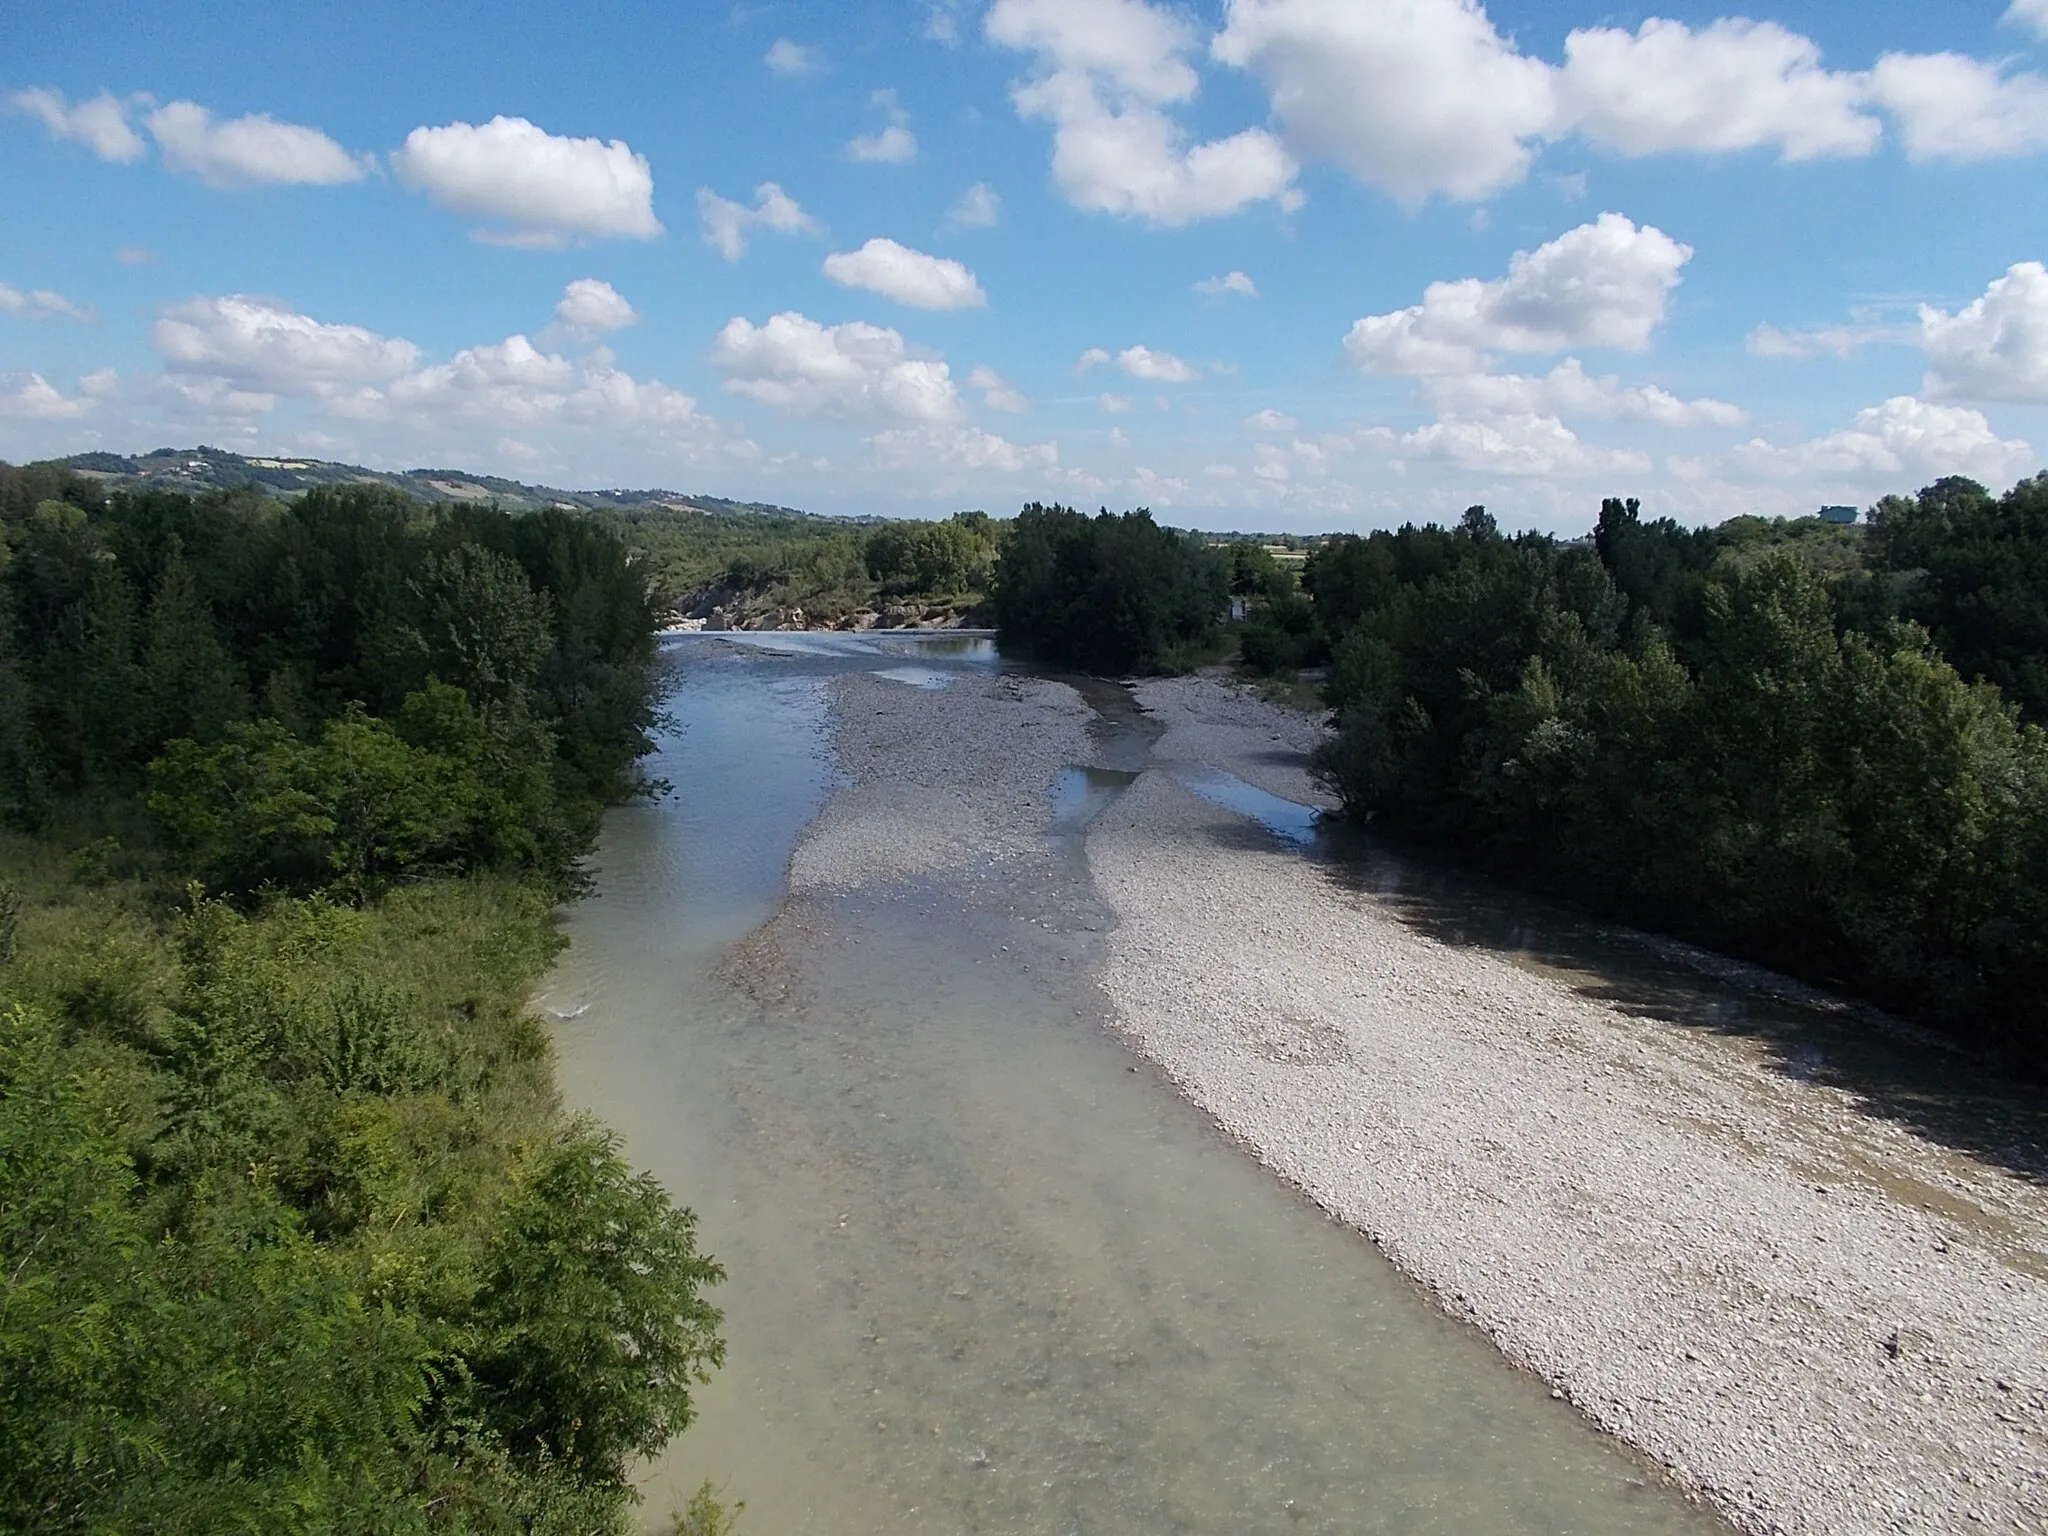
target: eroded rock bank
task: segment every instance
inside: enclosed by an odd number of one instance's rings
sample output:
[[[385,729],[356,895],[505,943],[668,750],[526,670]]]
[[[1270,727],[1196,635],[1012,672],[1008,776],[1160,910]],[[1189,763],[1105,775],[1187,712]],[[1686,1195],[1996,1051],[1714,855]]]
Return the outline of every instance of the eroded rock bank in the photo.
[[[1143,683],[1138,696],[1166,727],[1144,776],[1095,823],[1087,847],[1097,893],[1117,916],[1100,977],[1124,1036],[1270,1168],[1374,1239],[1394,1261],[1607,1429],[1669,1465],[1751,1532],[2048,1530],[2048,1191],[2037,1173],[1941,1144],[1821,1073],[1783,1070],[1752,1034],[1660,1018],[1611,977],[1536,966],[1502,948],[1434,936],[1396,891],[1363,888],[1341,868],[1245,838],[1243,821],[1185,789],[1175,771],[1209,764],[1294,800],[1315,798],[1299,757],[1314,727],[1208,680]]]

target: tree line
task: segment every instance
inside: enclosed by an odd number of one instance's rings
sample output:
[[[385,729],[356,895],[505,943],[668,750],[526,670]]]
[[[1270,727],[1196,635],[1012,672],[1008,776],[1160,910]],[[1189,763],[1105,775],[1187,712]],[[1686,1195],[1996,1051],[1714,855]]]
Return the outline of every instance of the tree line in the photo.
[[[0,468],[0,1276],[0,1525],[20,1530],[582,1532],[632,1528],[629,1462],[658,1449],[693,1416],[692,1390],[722,1358],[713,1262],[696,1249],[694,1219],[625,1162],[611,1133],[558,1107],[546,1040],[525,999],[558,947],[550,910],[575,891],[605,803],[648,789],[638,769],[657,715],[652,598],[641,566],[614,529],[572,514],[434,508],[380,488],[321,488],[288,505],[250,493],[99,495],[90,481],[45,467]]]
[[[1326,656],[1337,729],[1313,763],[1351,813],[1639,925],[1668,929],[1862,995],[1981,1043],[2038,1073],[2048,1058],[2048,737],[2048,477],[2022,482],[2000,498],[1960,478],[1878,503],[1865,527],[1743,517],[1703,530],[1643,517],[1635,501],[1607,500],[1590,540],[1503,535],[1480,507],[1455,528],[1417,527],[1328,540],[1309,557],[1299,592],[1274,591],[1254,615],[1245,642],[1286,666]]]

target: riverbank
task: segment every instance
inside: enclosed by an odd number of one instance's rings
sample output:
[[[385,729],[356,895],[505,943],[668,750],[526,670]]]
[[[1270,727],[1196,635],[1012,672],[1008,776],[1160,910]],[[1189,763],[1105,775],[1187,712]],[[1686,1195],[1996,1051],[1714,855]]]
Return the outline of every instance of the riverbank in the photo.
[[[1162,730],[1144,773],[1095,817],[1084,842],[1094,910],[1049,916],[1043,968],[1083,967],[1067,988],[1274,1172],[1377,1243],[1399,1267],[1603,1428],[1667,1465],[1748,1531],[1802,1533],[2042,1528],[2048,1516],[2048,1197],[2024,1115],[2004,1151],[1892,1096],[1840,1063],[1827,1024],[1780,1018],[1784,1003],[1639,952],[1640,965],[1599,948],[1472,935],[1458,901],[1421,893],[1396,865],[1313,861],[1184,786],[1205,765],[1285,799],[1316,802],[1302,765],[1315,725],[1210,681],[1143,683],[1138,695]],[[1024,905],[1062,853],[1048,798],[1065,764],[1089,761],[1091,712],[1062,685],[1011,678],[930,691],[853,676],[833,683],[842,788],[791,859],[792,902],[883,880],[971,874]],[[1090,951],[1054,934],[1099,923],[1107,935]]]
[[[1401,895],[1399,870],[1381,865],[1382,891],[1354,889],[1339,870],[1245,838],[1243,823],[1177,783],[1174,770],[1207,763],[1292,800],[1316,799],[1296,754],[1312,743],[1307,722],[1205,681],[1141,684],[1138,696],[1165,727],[1148,773],[1098,820],[1088,842],[1095,887],[1117,916],[1102,977],[1124,1035],[1263,1162],[1373,1240],[1402,1268],[1608,1430],[1673,1468],[1749,1531],[1794,1533],[2045,1528],[2048,1516],[2048,1194],[2039,1177],[1920,1135],[1823,1070],[1784,1070],[1754,1030],[1701,1028],[1599,973],[1542,966],[1504,946],[1472,941]],[[1745,1006],[1702,985],[1700,1013]]]

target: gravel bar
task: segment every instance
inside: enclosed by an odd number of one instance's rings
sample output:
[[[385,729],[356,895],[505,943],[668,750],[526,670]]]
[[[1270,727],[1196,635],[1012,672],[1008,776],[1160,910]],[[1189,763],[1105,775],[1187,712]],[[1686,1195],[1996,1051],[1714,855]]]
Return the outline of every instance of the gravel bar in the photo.
[[[1114,915],[1096,977],[1112,1026],[1252,1155],[1379,1246],[1395,1264],[1603,1428],[1659,1460],[1746,1531],[1767,1534],[2048,1530],[2048,1181],[1986,1162],[1870,1110],[1851,1089],[1782,1068],[1752,1038],[1658,1019],[1576,972],[1548,969],[1485,945],[1435,937],[1385,891],[1364,888],[1185,786],[1218,768],[1273,796],[1326,806],[1302,765],[1318,726],[1211,679],[1139,683],[1136,696],[1163,729],[1144,773],[1094,820],[1085,844],[1094,897]],[[1004,675],[927,691],[853,675],[833,682],[838,756],[848,778],[792,857],[791,895],[944,871],[1007,884],[1064,868],[1050,851],[1048,794],[1062,766],[1090,760],[1089,707],[1063,684]]]

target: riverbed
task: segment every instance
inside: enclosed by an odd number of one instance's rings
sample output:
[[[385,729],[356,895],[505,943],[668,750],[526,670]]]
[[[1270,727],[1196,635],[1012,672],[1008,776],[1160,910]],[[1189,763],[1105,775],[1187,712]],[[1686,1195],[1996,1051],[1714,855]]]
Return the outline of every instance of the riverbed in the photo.
[[[1727,1139],[1749,1126],[1747,1103],[1669,1101],[1655,1079],[1672,1049],[1715,1084],[1714,1042],[1737,1064],[1787,1001],[1480,891],[1418,879],[1381,855],[1332,845],[1301,767],[1313,726],[1210,684],[1077,685],[1004,669],[979,637],[754,635],[676,640],[676,721],[651,766],[677,793],[612,814],[597,863],[597,895],[566,918],[573,948],[548,988],[565,1099],[600,1112],[701,1221],[704,1244],[724,1262],[729,1365],[700,1397],[702,1419],[644,1479],[653,1518],[707,1476],[747,1503],[746,1528],[767,1532],[1046,1531],[1708,1532],[1727,1528],[1699,1494],[1753,1530],[1999,1529],[2039,1510],[2043,1389],[2038,1184],[1970,1147],[1920,1186],[2003,1222],[1995,1255],[1918,1207],[1909,1225],[1955,1256],[1973,1334],[1898,1303],[1860,1315],[1896,1254],[1863,1242],[1879,1214],[1855,1180],[1817,1195],[1842,1273],[1812,1286],[1812,1253],[1785,1246],[1779,1146],[1758,1147],[1750,1227],[1726,1227]],[[1759,1030],[1707,1033],[1589,993],[1622,984]],[[1923,1432],[1947,1433],[1966,1376],[1968,1433],[1936,1471],[1882,1462]],[[1844,1098],[1818,1014],[1819,1068],[1763,1087]],[[1558,1060],[1587,1081],[1585,1095],[1556,1101]],[[1820,1347],[1857,1351],[1840,1371],[1798,1358]],[[1633,1031],[1635,1077],[1600,1030]],[[1877,1390],[1881,1414],[1843,1407]]]

